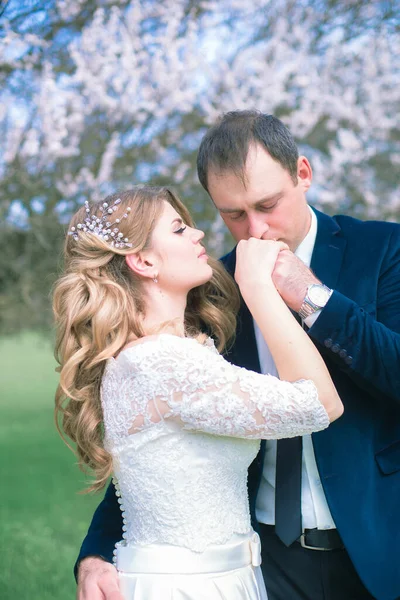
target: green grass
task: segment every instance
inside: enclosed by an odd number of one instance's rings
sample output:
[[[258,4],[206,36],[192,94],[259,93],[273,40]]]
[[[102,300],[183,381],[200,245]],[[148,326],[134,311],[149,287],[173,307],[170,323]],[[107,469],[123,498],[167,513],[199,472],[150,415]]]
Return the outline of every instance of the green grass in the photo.
[[[72,600],[75,596],[75,585],[72,570],[80,544],[86,532],[92,514],[102,495],[78,495],[85,486],[85,478],[76,465],[76,459],[70,450],[65,446],[55,429],[53,418],[54,392],[58,381],[50,343],[32,333],[14,338],[0,338],[0,479],[1,483],[0,506],[0,596],[2,600]]]

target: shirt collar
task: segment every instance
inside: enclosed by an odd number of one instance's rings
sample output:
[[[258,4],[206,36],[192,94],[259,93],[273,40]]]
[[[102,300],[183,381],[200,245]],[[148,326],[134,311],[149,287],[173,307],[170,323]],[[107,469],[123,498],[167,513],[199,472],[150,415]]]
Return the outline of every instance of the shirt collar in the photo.
[[[311,214],[311,221],[310,228],[307,234],[303,240],[299,245],[294,253],[306,266],[310,267],[312,255],[314,248],[317,232],[318,225],[316,216],[314,212],[310,206],[308,206]]]

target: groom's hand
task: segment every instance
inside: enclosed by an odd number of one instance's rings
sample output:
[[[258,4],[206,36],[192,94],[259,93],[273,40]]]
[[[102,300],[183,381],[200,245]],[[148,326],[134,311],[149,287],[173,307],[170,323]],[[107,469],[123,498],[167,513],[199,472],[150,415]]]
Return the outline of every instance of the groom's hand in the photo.
[[[276,261],[274,270],[272,273],[272,280],[276,288],[287,305],[296,312],[298,312],[306,295],[308,285],[315,283],[321,283],[307,266],[289,250],[284,250],[279,253]]]
[[[113,565],[98,557],[87,557],[80,562],[78,572],[78,577],[77,600],[124,600],[119,589],[119,583],[117,571]]]

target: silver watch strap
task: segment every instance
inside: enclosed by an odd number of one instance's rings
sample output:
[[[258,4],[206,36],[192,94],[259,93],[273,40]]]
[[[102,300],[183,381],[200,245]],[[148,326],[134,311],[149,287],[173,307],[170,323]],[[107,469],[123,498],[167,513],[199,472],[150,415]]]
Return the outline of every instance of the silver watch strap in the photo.
[[[321,309],[321,307],[314,305],[308,298],[304,299],[303,303],[298,313],[301,318],[303,321],[308,317],[317,311]]]
[[[325,304],[322,306],[314,304],[311,300],[308,295],[309,291],[308,287],[307,292],[299,311],[297,312],[303,321],[310,316],[319,310],[323,309],[333,292],[334,291],[323,284],[317,284],[323,286],[327,290],[329,294]]]

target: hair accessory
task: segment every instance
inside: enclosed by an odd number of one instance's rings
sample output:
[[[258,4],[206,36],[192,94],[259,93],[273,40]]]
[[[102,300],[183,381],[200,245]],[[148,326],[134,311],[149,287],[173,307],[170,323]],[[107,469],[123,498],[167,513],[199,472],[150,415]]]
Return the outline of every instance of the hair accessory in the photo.
[[[124,238],[123,234],[119,229],[118,225],[122,219],[127,218],[132,208],[127,207],[126,212],[120,217],[111,222],[113,213],[118,210],[121,199],[117,198],[114,203],[110,205],[105,201],[100,207],[101,214],[99,217],[95,214],[90,215],[89,201],[85,201],[85,208],[87,215],[83,223],[79,223],[68,231],[68,235],[72,235],[75,240],[79,239],[78,235],[80,231],[92,233],[96,235],[116,248],[132,247],[132,243],[129,243],[128,238]]]

